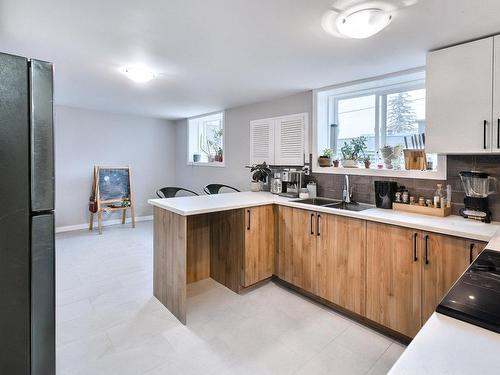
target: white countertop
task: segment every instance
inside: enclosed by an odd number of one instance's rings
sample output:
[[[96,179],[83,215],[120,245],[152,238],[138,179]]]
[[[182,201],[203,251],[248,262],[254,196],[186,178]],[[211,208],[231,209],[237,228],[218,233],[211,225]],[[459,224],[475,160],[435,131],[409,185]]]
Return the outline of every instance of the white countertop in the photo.
[[[390,210],[373,208],[359,212],[350,211],[332,208],[317,206],[294,202],[295,199],[286,198],[266,192],[241,192],[212,195],[181,197],[162,199],[150,199],[148,203],[181,215],[186,216],[271,204],[278,204],[287,206],[357,218],[407,227],[414,229],[427,231],[489,242],[496,233],[500,231],[500,223],[486,224],[462,218],[454,215],[444,218],[409,213]],[[498,245],[500,250],[500,238]]]
[[[429,374],[500,374],[500,334],[461,321],[438,313],[434,313],[419,332],[389,372],[390,375]]]
[[[440,314],[434,313],[392,368],[390,374],[500,374],[500,334]],[[154,199],[147,201],[153,205],[186,216],[270,204],[276,204],[374,221],[483,241],[489,241],[487,248],[500,251],[500,223],[487,224],[465,219],[459,216],[451,216],[444,218],[374,208],[359,212],[356,212],[297,203],[293,199],[277,196],[267,192],[243,192],[214,195],[160,199]]]

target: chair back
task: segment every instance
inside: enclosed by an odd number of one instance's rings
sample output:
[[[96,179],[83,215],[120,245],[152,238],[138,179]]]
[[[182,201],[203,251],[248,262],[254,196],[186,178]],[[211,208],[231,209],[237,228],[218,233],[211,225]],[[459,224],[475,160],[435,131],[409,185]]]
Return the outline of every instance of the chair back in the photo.
[[[200,195],[195,192],[185,188],[179,187],[164,187],[162,188],[157,190],[156,193],[159,198],[171,198],[176,196],[179,192],[184,191],[194,195],[196,196]]]
[[[205,193],[210,195],[215,194],[219,194],[221,189],[224,188],[226,188],[232,190],[236,192],[240,192],[239,190],[231,186],[223,184],[208,184],[203,189]]]

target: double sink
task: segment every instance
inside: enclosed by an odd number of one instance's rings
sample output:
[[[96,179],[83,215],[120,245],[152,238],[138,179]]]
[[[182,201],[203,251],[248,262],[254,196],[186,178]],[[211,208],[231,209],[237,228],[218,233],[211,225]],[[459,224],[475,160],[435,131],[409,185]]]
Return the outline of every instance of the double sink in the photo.
[[[318,198],[309,198],[296,200],[293,202],[317,206],[332,208],[345,210],[350,211],[358,211],[356,212],[363,211],[374,207],[370,205],[354,202],[347,203],[343,201],[339,200],[325,198],[321,198],[317,197]]]

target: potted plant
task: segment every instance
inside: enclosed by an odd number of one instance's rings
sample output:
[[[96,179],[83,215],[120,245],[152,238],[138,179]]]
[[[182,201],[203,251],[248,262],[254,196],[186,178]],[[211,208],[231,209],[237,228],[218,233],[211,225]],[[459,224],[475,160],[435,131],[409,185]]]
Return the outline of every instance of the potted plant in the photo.
[[[257,164],[252,166],[247,166],[247,168],[250,168],[252,173],[251,191],[256,192],[261,191],[263,186],[264,182],[266,182],[268,177],[273,173],[265,162],[261,164]]]
[[[319,156],[318,161],[320,167],[330,167],[332,163],[333,151],[331,148],[326,148],[321,156]]]
[[[342,159],[342,166],[346,168],[358,168],[358,161],[363,153],[366,149],[366,137],[360,136],[361,137],[354,138],[348,143],[344,141],[344,146],[341,147]]]
[[[363,161],[365,168],[369,169],[371,164],[371,156],[369,154],[365,154],[363,157]]]

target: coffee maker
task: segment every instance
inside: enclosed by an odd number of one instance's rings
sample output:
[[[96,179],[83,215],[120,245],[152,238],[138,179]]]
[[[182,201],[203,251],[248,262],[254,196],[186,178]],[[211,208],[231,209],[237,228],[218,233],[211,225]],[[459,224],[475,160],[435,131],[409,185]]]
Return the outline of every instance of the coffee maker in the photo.
[[[294,169],[284,169],[281,175],[282,187],[282,191],[279,195],[288,197],[295,198],[299,197],[299,194],[301,187],[302,189],[304,172],[302,171],[298,171]]]
[[[464,203],[465,207],[460,209],[459,212],[461,216],[481,221],[487,223],[491,223],[491,212],[489,209],[488,200],[488,196],[497,192],[497,182],[496,178],[490,176],[486,173],[477,171],[463,171],[459,173],[466,196],[464,199]],[[490,182],[492,186],[490,188]]]

